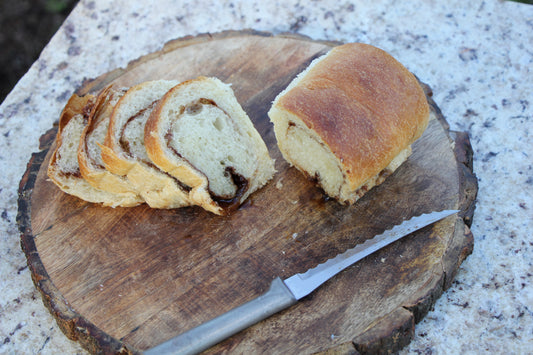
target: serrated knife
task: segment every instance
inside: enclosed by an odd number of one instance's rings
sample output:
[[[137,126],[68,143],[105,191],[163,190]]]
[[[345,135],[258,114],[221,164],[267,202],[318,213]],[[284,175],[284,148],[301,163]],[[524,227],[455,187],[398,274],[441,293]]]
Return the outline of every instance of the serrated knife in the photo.
[[[421,215],[411,218],[372,238],[303,273],[296,274],[284,280],[278,277],[273,280],[268,291],[254,299],[215,318],[152,348],[146,351],[144,355],[167,354],[195,354],[200,352],[268,317],[294,304],[299,300],[312,292],[325,282],[341,271],[376,251],[417,230],[458,212],[458,210],[446,210]]]

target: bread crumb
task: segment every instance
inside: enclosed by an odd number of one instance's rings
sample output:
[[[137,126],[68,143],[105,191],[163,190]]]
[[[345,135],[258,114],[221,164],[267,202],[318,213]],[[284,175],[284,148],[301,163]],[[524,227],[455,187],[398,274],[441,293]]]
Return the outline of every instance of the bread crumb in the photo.
[[[280,190],[283,186],[282,179],[284,178],[280,178],[276,183],[276,185],[275,185],[278,190]]]
[[[381,258],[381,262],[384,263],[386,260],[386,258]]]

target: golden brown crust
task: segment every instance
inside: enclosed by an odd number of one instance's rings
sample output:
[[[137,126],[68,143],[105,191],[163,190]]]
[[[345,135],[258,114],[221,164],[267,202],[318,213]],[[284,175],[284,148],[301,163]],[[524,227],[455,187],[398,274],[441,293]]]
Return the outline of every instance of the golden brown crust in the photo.
[[[301,79],[296,86],[279,98],[277,105],[297,116],[312,130],[316,132],[342,164],[346,179],[352,189],[357,187],[366,180],[382,171],[396,155],[421,136],[427,125],[429,113],[429,108],[425,95],[416,78],[405,67],[384,51],[369,45],[357,43],[351,43],[334,48],[324,59],[317,62]]]
[[[101,148],[101,152],[102,158],[105,164],[106,169],[113,173],[121,176],[125,176],[130,171],[134,164],[134,163],[125,160],[120,157],[116,154],[114,150],[107,145],[103,145]]]

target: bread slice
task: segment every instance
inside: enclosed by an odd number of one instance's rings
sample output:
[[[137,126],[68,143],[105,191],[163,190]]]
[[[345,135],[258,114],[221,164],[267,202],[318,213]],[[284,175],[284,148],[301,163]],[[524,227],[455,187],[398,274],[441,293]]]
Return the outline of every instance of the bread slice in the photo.
[[[144,202],[143,198],[139,196],[134,188],[125,177],[114,174],[106,170],[101,156],[101,148],[108,130],[110,116],[114,107],[118,101],[124,94],[127,89],[115,89],[111,87],[105,87],[97,97],[94,105],[88,118],[88,122],[81,135],[78,150],[78,157],[79,169],[82,177],[92,186],[100,190],[107,191],[113,193],[120,202],[120,206],[134,206]]]
[[[190,194],[192,201],[207,210],[220,215],[225,214],[236,208],[252,193],[264,185],[274,175],[274,162],[270,157],[266,146],[253,124],[238,102],[230,86],[215,78],[200,77],[194,80],[183,82],[166,93],[150,116],[145,128],[145,145],[150,159],[159,167],[191,188]]]
[[[117,175],[125,176],[151,208],[178,208],[190,205],[187,186],[181,184],[174,178],[157,168],[149,159],[144,144],[144,127],[151,112],[159,100],[169,89],[178,84],[176,81],[156,80],[141,83],[130,88],[119,101],[115,107],[111,116],[108,130],[102,150],[102,158],[106,169]]]
[[[106,206],[116,207],[128,202],[122,200],[115,194],[95,188],[88,183],[81,175],[77,157],[77,153],[82,132],[87,124],[88,118],[96,100],[94,96],[89,94],[81,97],[74,93],[67,103],[61,114],[59,122],[59,126],[56,139],[56,147],[52,154],[47,171],[49,178],[63,191],[89,202],[96,203],[101,203]]]
[[[353,203],[373,187],[381,183],[401,165],[411,153],[411,144],[422,135],[428,124],[429,108],[424,92],[413,74],[386,52],[370,45],[358,43],[351,43],[336,47],[325,55],[315,60],[289,84],[287,88],[276,97],[268,114],[273,124],[278,145],[285,159],[320,185],[327,195],[347,204]]]

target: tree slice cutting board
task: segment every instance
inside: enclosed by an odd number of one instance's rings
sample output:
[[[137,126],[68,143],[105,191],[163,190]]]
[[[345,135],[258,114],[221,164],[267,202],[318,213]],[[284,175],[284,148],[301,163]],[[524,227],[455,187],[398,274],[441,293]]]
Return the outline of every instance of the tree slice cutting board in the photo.
[[[126,68],[116,70],[84,84],[77,93],[96,92],[111,82],[126,86],[153,79],[191,79],[200,75],[215,76],[232,85],[237,98],[265,140],[276,163],[277,172],[271,183],[251,196],[238,211],[227,217],[216,216],[197,207],[169,210],[150,209],[145,205],[132,208],[110,208],[85,202],[62,192],[46,178],[46,170],[57,130],[52,129],[41,138],[41,151],[34,154],[20,183],[19,214],[22,247],[26,254],[35,284],[42,294],[44,302],[68,337],[79,342],[92,353],[135,353],[151,347],[243,303],[264,292],[276,276],[284,278],[312,267],[406,219],[422,213],[451,208],[460,209],[459,217],[453,216],[417,232],[350,267],[294,306],[222,342],[206,352],[293,354],[324,352],[337,353],[393,352],[406,345],[414,333],[414,326],[428,311],[440,295],[451,283],[456,270],[473,248],[473,239],[468,227],[472,219],[477,186],[472,170],[472,152],[466,133],[451,132],[425,85],[432,111],[428,129],[414,145],[413,155],[394,174],[352,206],[343,206],[324,197],[320,189],[284,161],[278,149],[267,112],[275,96],[313,59],[329,50],[335,43],[319,42],[292,35],[273,36],[268,34],[246,31],[184,38],[170,42],[160,51],[138,59]]]

